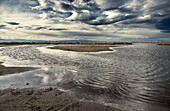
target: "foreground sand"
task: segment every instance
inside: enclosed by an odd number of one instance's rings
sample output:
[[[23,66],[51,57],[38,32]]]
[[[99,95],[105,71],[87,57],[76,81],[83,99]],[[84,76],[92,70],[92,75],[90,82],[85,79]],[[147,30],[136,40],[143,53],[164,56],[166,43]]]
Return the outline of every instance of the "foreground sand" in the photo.
[[[57,49],[70,51],[83,52],[92,52],[107,51],[112,51],[112,50],[108,48],[110,47],[117,47],[113,45],[107,45],[109,46],[103,45],[86,45],[84,46],[62,46],[48,47],[51,49]]]
[[[76,100],[70,97],[67,93],[60,91],[56,89],[51,88],[41,89],[34,89],[28,88],[30,89],[12,89],[0,90],[0,111],[118,111],[118,110],[108,106],[104,106],[104,105],[92,102],[85,102]],[[6,74],[9,74],[21,72],[30,70],[33,68],[11,67],[5,67],[1,65],[0,66],[0,75],[2,76]]]
[[[50,88],[46,89],[8,89],[0,91],[0,111],[120,111],[118,110],[108,106],[104,106],[104,105],[92,102],[85,102],[76,100],[72,98],[67,94],[56,89]]]

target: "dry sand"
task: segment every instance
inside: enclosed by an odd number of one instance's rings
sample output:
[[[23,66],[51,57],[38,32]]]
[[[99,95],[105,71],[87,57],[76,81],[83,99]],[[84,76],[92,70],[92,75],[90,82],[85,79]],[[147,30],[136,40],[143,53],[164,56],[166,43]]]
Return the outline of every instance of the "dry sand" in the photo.
[[[103,45],[87,45],[85,46],[62,46],[48,47],[51,49],[57,49],[70,51],[83,52],[92,52],[107,51],[112,51],[112,50],[108,48],[110,47],[117,47],[113,45],[107,45],[109,46]]]

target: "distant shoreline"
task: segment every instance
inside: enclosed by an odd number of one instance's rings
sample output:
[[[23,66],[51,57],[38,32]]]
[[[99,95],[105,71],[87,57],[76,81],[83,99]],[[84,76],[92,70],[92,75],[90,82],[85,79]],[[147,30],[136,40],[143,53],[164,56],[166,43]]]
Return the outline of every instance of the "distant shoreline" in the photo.
[[[39,45],[43,44],[48,45],[132,45],[138,43],[150,43],[160,45],[170,45],[170,42],[0,42],[0,47],[12,46],[25,45]]]
[[[2,42],[4,43],[0,43],[0,47],[7,46],[23,45],[36,45],[43,44],[58,45],[63,44],[70,45],[68,44],[73,45],[132,45],[132,43],[130,42]]]

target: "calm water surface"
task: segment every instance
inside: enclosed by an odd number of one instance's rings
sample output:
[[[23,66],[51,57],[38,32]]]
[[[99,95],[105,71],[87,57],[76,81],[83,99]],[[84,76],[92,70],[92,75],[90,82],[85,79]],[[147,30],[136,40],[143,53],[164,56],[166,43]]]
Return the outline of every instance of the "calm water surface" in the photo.
[[[160,46],[153,44],[136,44],[131,46],[113,48],[114,52],[96,53],[83,53],[63,51],[57,50],[47,49],[43,49],[44,46],[32,46],[14,47],[4,48],[0,49],[0,55],[3,57],[9,57],[11,59],[9,60],[1,58],[0,60],[5,63],[10,64],[26,66],[30,64],[36,66],[44,67],[40,69],[32,72],[23,73],[21,78],[21,74],[16,74],[16,76],[5,77],[1,77],[0,80],[1,87],[6,84],[12,84],[14,85],[9,87],[21,87],[20,83],[28,82],[32,83],[32,86],[53,86],[59,88],[68,92],[74,97],[78,99],[94,101],[113,106],[122,110],[133,110],[156,111],[166,111],[170,110],[170,46]],[[12,60],[23,61],[21,62],[16,62],[10,63]],[[20,81],[16,83],[14,80]]]

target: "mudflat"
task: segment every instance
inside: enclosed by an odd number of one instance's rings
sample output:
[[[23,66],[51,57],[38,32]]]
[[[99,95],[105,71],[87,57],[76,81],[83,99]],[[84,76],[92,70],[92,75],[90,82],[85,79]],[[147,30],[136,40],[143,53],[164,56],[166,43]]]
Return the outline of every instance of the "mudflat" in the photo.
[[[56,89],[51,88],[47,88],[45,89],[11,89],[1,90],[0,93],[0,110],[5,111],[119,111],[119,110],[109,106],[104,106],[104,105],[92,102],[85,102],[76,100],[72,98],[67,94],[63,92]]]
[[[69,51],[84,52],[92,52],[107,51],[112,51],[112,50],[108,48],[110,47],[118,47],[113,45],[107,45],[109,46],[105,45],[87,45],[85,46],[62,46],[48,47],[51,49],[57,49]]]

